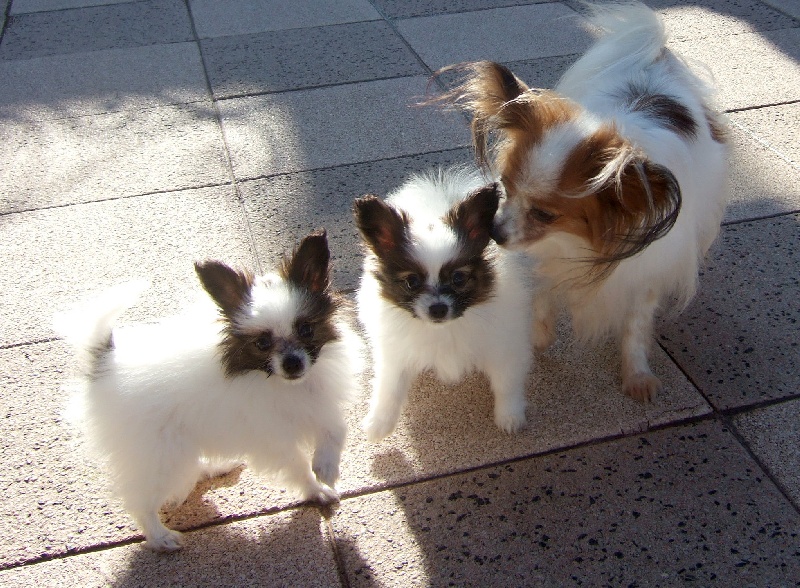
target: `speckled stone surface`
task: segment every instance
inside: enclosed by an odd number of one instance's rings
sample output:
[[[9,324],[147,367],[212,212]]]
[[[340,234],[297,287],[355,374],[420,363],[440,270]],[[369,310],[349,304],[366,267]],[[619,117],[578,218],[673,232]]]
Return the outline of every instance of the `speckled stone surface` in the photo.
[[[255,33],[266,31],[307,27],[315,27],[348,22],[356,22],[379,19],[380,15],[367,0],[295,0],[290,4],[280,0],[229,0],[223,3],[216,0],[188,0],[198,34],[202,38]]]
[[[484,59],[504,62],[541,57],[563,55],[585,50],[590,45],[591,37],[581,26],[582,20],[574,11],[559,3],[518,6],[481,11],[416,18],[398,21],[397,26],[400,32],[428,66],[434,70],[449,64]],[[442,30],[448,31],[448,35],[441,35]]]
[[[199,50],[193,42],[75,53],[20,60],[0,60],[0,76],[5,81],[0,87],[0,119],[29,120],[53,119],[138,109],[169,104],[190,103],[209,99],[209,94]]]
[[[0,267],[4,299],[14,303],[5,305],[0,318],[0,345],[17,344],[52,337],[52,315],[65,310],[115,284],[139,278],[150,279],[153,285],[147,295],[147,304],[137,305],[130,313],[131,320],[152,320],[178,311],[186,300],[201,293],[193,266],[194,260],[212,257],[252,267],[255,263],[241,208],[230,186],[225,186],[110,201],[3,216],[0,242],[5,262]],[[206,230],[212,225],[217,228],[213,233]]]
[[[30,12],[43,12],[76,8],[114,4],[119,4],[128,2],[131,0],[14,0],[11,10],[11,14],[20,14]]]
[[[800,387],[800,373],[796,368],[800,360],[800,345],[797,326],[800,310],[797,304],[797,293],[800,286],[800,262],[796,245],[800,219],[800,215],[792,214],[757,222],[726,226],[702,273],[698,297],[677,321],[663,321],[657,329],[660,341],[714,405],[721,409],[742,406],[765,400],[796,395]]]
[[[456,585],[460,586],[517,585],[555,586],[578,585],[650,586],[701,585],[793,585],[800,576],[800,518],[727,430],[712,421],[487,469],[343,502],[332,520],[351,586]]]
[[[800,399],[796,399],[766,407],[739,414],[733,418],[733,424],[755,454],[775,477],[796,505],[800,506]]]
[[[66,580],[70,585],[91,588],[113,585],[121,588],[186,586],[201,587],[240,586],[300,586],[312,588],[328,588],[340,585],[332,549],[321,517],[314,509],[265,516],[186,534],[186,545],[180,553],[167,555],[154,554],[136,544],[46,562],[9,571],[0,571],[0,586],[39,586],[45,588],[64,586]]]
[[[800,0],[763,0],[766,4],[775,8],[780,11],[797,19],[800,20]]]
[[[387,23],[379,21],[297,29],[204,40],[201,45],[214,94],[220,98],[245,94],[293,90],[335,84],[422,74],[426,73],[415,57]]]
[[[146,193],[221,184],[230,180],[221,133],[210,102],[198,102],[190,104],[41,121],[6,120],[0,130],[0,157],[4,162],[1,212],[5,213],[136,195]]]
[[[438,14],[449,13],[467,12],[512,6],[516,6],[537,3],[537,0],[373,0],[376,7],[389,18],[398,19],[420,16],[429,16]]]
[[[800,111],[800,104],[789,104],[751,110],[731,114],[731,119],[744,130],[762,141],[766,146],[775,151],[796,170],[800,172],[800,143],[797,139],[798,131],[796,119]]]
[[[466,123],[458,114],[414,106],[425,97],[427,79],[423,75],[310,90],[226,100],[219,103],[224,134],[236,178],[242,180],[268,175],[313,169],[453,148],[470,144],[470,138]]]
[[[148,1],[98,6],[51,12],[38,12],[13,16],[9,19],[0,49],[0,59],[18,59],[105,49],[187,41],[193,40],[190,21],[183,2],[179,0],[148,0]]]

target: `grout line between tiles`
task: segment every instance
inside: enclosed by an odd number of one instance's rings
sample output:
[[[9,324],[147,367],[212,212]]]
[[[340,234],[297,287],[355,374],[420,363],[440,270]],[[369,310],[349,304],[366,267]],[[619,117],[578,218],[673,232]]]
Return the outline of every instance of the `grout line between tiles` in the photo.
[[[800,209],[797,209],[788,211],[761,216],[752,217],[743,219],[721,222],[721,227],[733,226],[744,223],[755,222],[789,216],[800,213]]]
[[[321,513],[324,523],[327,537],[334,559],[340,584],[342,588],[350,588],[349,577],[347,573],[347,566],[338,544],[335,531],[332,524],[332,516],[330,508],[321,509]]]
[[[12,17],[11,12],[11,6],[12,2],[10,1],[6,4],[5,12],[3,18],[3,26],[0,30],[0,45],[1,47],[5,32],[7,27],[10,19]]]
[[[800,171],[800,165],[788,157],[779,150],[774,147],[768,142],[753,131],[747,127],[731,119],[730,123],[755,141],[787,163],[796,170]]]

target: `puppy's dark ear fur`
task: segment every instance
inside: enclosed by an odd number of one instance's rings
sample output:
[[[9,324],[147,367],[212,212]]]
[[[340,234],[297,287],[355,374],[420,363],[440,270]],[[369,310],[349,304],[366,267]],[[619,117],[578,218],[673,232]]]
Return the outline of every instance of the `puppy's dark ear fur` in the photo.
[[[303,238],[301,242],[291,255],[284,256],[281,272],[282,277],[296,285],[307,289],[313,293],[323,293],[329,288],[329,270],[330,254],[325,229],[320,229]]]
[[[480,250],[484,250],[490,239],[490,234],[494,217],[499,205],[499,194],[498,185],[494,183],[481,188],[475,191],[451,210],[448,216],[448,222],[470,246]]]
[[[232,318],[242,307],[250,302],[250,294],[254,278],[253,274],[248,271],[238,271],[219,261],[210,260],[202,262],[195,262],[195,269],[203,287],[227,317]]]
[[[382,201],[376,195],[368,195],[355,199],[354,212],[357,226],[364,240],[367,244],[378,257],[384,257],[394,252],[404,244],[406,239],[405,229],[407,224],[407,219],[395,209]]]

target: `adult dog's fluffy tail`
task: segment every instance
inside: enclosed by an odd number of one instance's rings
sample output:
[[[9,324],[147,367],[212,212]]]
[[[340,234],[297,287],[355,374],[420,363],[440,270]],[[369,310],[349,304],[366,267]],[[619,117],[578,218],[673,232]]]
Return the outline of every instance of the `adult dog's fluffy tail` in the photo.
[[[667,37],[663,23],[658,15],[648,7],[637,2],[625,2],[600,5],[586,4],[590,12],[588,19],[589,23],[601,31],[601,36],[589,50],[567,71],[559,82],[556,89],[567,94],[572,94],[571,90],[592,86],[589,82],[592,78],[606,78],[612,76],[619,76],[621,72],[632,72],[647,66],[657,60],[663,53]]]

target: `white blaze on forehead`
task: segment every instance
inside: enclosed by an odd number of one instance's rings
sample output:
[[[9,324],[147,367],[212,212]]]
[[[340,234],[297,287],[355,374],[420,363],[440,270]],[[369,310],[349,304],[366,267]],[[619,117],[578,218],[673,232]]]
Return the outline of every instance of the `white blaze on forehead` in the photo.
[[[414,218],[410,226],[410,233],[413,245],[415,259],[425,267],[428,274],[428,283],[432,285],[437,284],[441,267],[456,256],[458,248],[458,239],[454,230],[439,218],[431,217]]]
[[[302,295],[292,288],[277,275],[271,274],[263,277],[257,278],[251,293],[252,299],[249,314],[239,318],[239,324],[242,328],[250,330],[269,330],[278,336],[289,336],[292,332],[294,323],[302,305]]]

